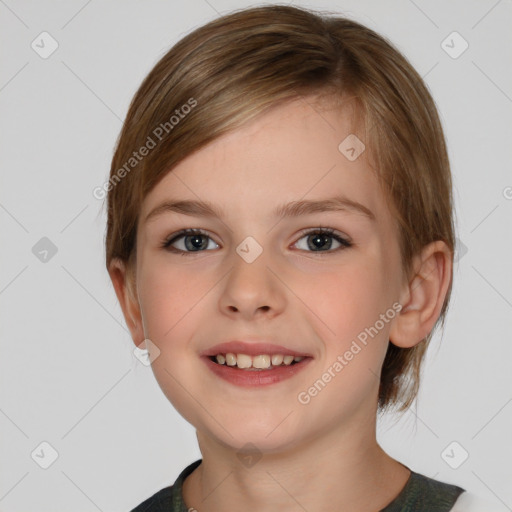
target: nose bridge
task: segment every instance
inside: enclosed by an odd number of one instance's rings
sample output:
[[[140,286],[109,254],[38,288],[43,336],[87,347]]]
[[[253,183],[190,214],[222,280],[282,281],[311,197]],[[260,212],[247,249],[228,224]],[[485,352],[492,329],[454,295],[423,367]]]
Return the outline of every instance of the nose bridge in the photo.
[[[238,312],[246,316],[252,316],[260,310],[277,313],[283,309],[284,297],[275,277],[267,266],[271,266],[270,250],[264,248],[252,237],[246,237],[235,249],[232,255],[231,262],[232,267],[224,286],[220,300],[220,307],[225,312]]]

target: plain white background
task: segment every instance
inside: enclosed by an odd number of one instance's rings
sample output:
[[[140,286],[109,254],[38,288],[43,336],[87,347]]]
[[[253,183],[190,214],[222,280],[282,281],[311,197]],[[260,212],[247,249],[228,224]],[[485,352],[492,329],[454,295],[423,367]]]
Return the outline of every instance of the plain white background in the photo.
[[[4,512],[29,511],[126,511],[174,480],[182,469],[200,456],[193,428],[173,410],[158,386],[150,369],[139,363],[104,265],[105,214],[91,192],[107,179],[113,148],[129,103],[140,82],[169,47],[194,28],[233,9],[256,4],[240,0],[140,1],[0,1],[2,64],[0,72],[1,154],[0,220],[2,228],[2,263],[0,267],[1,346],[0,425],[0,510]],[[512,210],[511,136],[512,104],[512,4],[510,0],[397,1],[342,0],[293,3],[347,15],[386,36],[407,56],[426,81],[439,108],[446,133],[454,177],[459,246],[451,308],[443,335],[437,334],[428,352],[417,406],[401,418],[390,416],[379,422],[378,438],[385,450],[415,471],[459,485],[512,511],[512,450],[510,435],[512,425],[511,326],[512,291],[510,222]],[[59,47],[45,59],[53,44]]]

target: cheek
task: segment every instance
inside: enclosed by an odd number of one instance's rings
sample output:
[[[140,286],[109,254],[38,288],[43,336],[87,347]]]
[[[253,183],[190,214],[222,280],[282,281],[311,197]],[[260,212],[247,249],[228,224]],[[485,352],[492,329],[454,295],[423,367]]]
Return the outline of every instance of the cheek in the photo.
[[[361,263],[308,282],[308,287],[314,312],[320,320],[315,322],[322,334],[325,352],[318,370],[299,392],[298,400],[311,415],[325,414],[325,421],[335,424],[340,421],[340,416],[354,414],[364,401],[373,402],[379,386],[379,376],[388,345],[390,323],[395,315],[389,295],[386,290],[381,266]]]
[[[383,313],[390,307],[392,302],[389,290],[383,277],[383,270],[378,262],[374,261],[365,262],[361,259],[358,264],[340,268],[335,272],[328,273],[313,279],[307,279],[304,285],[304,291],[308,290],[309,301],[329,329],[331,337],[344,344],[358,334],[363,329],[375,323],[381,313]]]
[[[142,269],[140,275],[139,296],[142,306],[142,313],[147,337],[153,340],[157,345],[177,338],[176,333],[181,332],[188,316],[193,316],[195,306],[200,307],[201,298],[205,295],[208,284],[208,279],[196,273],[186,271],[176,266],[172,267],[156,259]]]
[[[190,355],[189,342],[204,320],[198,316],[201,310],[201,301],[207,290],[208,283],[204,276],[200,278],[198,274],[180,271],[161,264],[147,265],[140,277],[139,296],[142,306],[142,313],[146,336],[158,347],[160,353],[151,365],[156,381],[167,398],[185,419],[196,426],[200,420],[200,416],[190,402],[190,393],[193,387],[199,385],[202,377],[197,371],[197,362]],[[191,377],[196,381],[194,386],[190,387]],[[183,390],[191,388],[188,392]]]
[[[317,315],[327,327],[322,329],[325,352],[320,371],[325,373],[317,374],[310,384],[313,388],[304,389],[306,399],[311,398],[316,393],[323,396],[314,399],[316,404],[312,408],[325,406],[330,403],[337,403],[342,409],[350,410],[369,396],[373,397],[378,389],[380,373],[388,345],[391,322],[395,315],[395,311],[392,307],[394,300],[391,290],[390,282],[393,277],[385,271],[387,263],[376,255],[371,258],[357,258],[344,268],[309,283]],[[347,396],[347,389],[352,390]]]

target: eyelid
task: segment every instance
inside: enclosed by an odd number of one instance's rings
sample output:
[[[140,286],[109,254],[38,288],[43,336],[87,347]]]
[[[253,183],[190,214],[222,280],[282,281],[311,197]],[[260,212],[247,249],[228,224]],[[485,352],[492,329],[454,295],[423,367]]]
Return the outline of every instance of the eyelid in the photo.
[[[302,229],[299,233],[300,237],[313,233],[320,232],[331,235],[336,235],[348,243],[352,244],[352,239],[348,235],[333,228],[320,226],[314,226],[316,227]]]
[[[314,232],[322,231],[331,234],[336,234],[344,238],[348,241],[351,241],[351,239],[346,233],[339,231],[334,228],[327,226],[315,225],[311,227],[302,229],[297,233],[301,236]],[[178,231],[177,231],[166,237],[166,241],[171,240],[185,234],[202,234],[209,237],[213,239],[208,231],[201,228],[184,228]]]
[[[213,239],[208,232],[200,228],[184,228],[170,235],[165,238],[163,244],[167,244],[183,236],[187,235],[191,235],[198,234],[206,236]]]

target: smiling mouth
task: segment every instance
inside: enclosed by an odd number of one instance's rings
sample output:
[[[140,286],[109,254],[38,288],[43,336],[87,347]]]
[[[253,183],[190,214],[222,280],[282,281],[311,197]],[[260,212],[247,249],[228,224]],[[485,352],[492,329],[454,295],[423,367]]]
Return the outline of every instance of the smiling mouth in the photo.
[[[225,353],[227,354],[219,354],[215,356],[209,356],[209,359],[213,362],[221,366],[227,366],[236,369],[255,371],[271,370],[277,368],[296,365],[305,359],[309,359],[309,357],[298,356],[278,354],[271,355],[265,354],[255,356],[251,356],[246,354]]]

